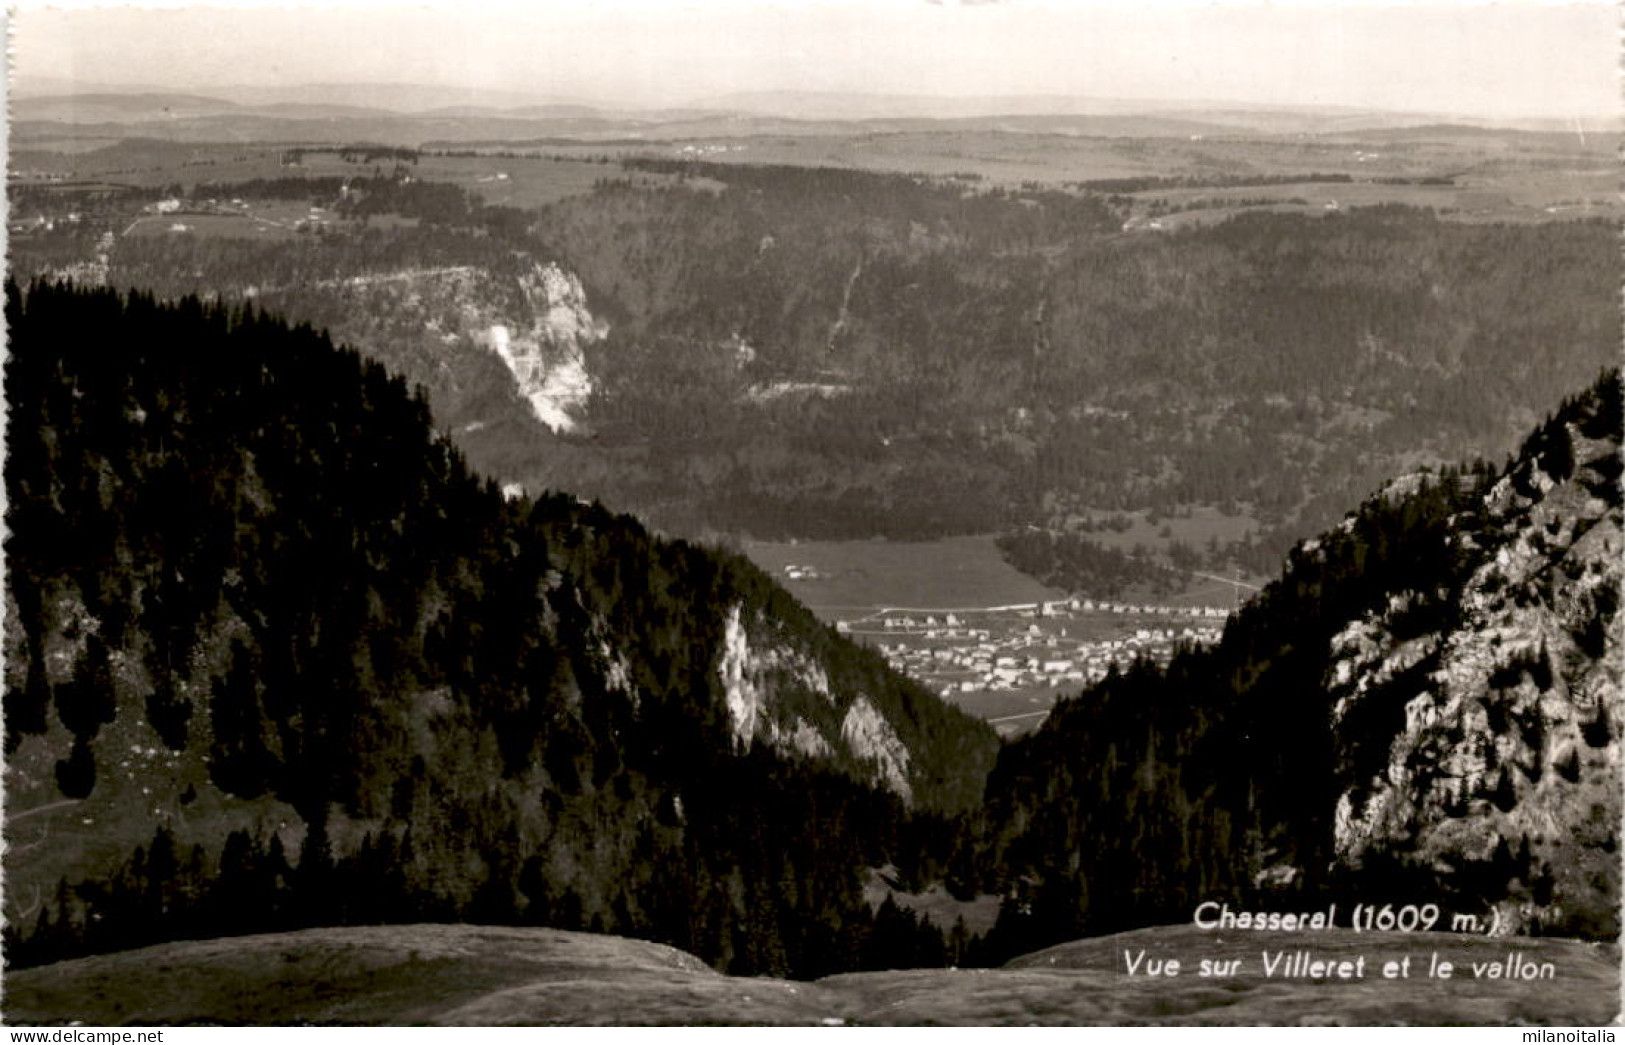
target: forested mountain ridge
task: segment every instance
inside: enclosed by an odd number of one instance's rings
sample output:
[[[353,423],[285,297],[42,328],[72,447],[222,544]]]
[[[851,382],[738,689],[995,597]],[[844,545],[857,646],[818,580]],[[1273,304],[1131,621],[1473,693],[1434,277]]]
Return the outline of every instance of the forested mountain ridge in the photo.
[[[986,866],[1015,892],[998,929],[1006,954],[1085,934],[1189,917],[1197,901],[1224,898],[1285,903],[1331,898],[1451,904],[1526,931],[1610,938],[1618,933],[1621,685],[1617,604],[1621,585],[1621,380],[1614,370],[1542,423],[1503,469],[1448,470],[1389,485],[1332,530],[1295,548],[1282,576],[1233,616],[1218,646],[1178,654],[1165,670],[1144,664],[1059,705],[1037,733],[1005,748],[988,783]]]
[[[197,184],[175,200],[205,214],[222,199],[308,201],[335,216],[322,232],[298,236],[110,235],[104,252],[86,221],[18,241],[19,272],[78,272],[88,264],[112,284],[245,301],[326,327],[429,389],[437,415],[482,472],[535,489],[568,487],[679,534],[915,538],[1036,526],[1063,532],[1095,513],[1178,512],[1200,504],[1258,524],[1259,540],[1215,551],[1267,576],[1294,540],[1323,528],[1388,475],[1497,452],[1617,352],[1614,227],[1601,219],[1525,224],[1462,222],[1423,207],[1383,205],[1309,213],[1239,212],[1223,221],[1124,229],[1133,199],[1073,186],[997,186],[954,177],[629,158],[610,164],[592,189],[529,210],[485,204],[462,187],[354,164],[354,175]],[[544,333],[559,297],[525,290],[547,270],[568,281],[592,335],[568,346]],[[118,230],[141,200],[130,194],[74,203]],[[497,326],[535,345],[512,375],[498,356]],[[546,411],[567,395],[571,426]]]
[[[650,536],[637,521],[563,495],[507,497],[433,429],[426,403],[380,365],[258,311],[38,283],[8,290],[6,723],[11,955],[29,961],[180,936],[333,922],[457,918],[596,928],[661,938],[738,971],[828,971],[860,965],[873,923],[860,893],[865,868],[891,862],[918,867],[947,857],[909,826],[974,803],[997,744],[992,732],[833,633],[742,557]]]
[[[638,465],[613,479],[616,503],[669,505],[672,475],[710,493],[693,511],[712,527],[769,533],[823,526],[823,536],[919,535],[1032,523],[1059,526],[1075,513],[1209,504],[1249,510],[1266,527],[1319,529],[1389,474],[1493,452],[1538,420],[1543,409],[1611,360],[1615,347],[1613,228],[1603,222],[1529,226],[1454,224],[1425,209],[1386,205],[1311,216],[1261,212],[1163,233],[1123,233],[1110,196],[1031,187],[998,191],[857,172],[642,162],[628,164],[722,183],[718,191],[637,188],[615,183],[544,208],[536,228],[581,279],[611,327],[596,355],[603,376],[590,407],[599,444]],[[1267,574],[1286,548],[1276,544],[1253,565]],[[747,366],[735,363],[737,343],[751,347]],[[751,389],[785,389],[766,402]]]

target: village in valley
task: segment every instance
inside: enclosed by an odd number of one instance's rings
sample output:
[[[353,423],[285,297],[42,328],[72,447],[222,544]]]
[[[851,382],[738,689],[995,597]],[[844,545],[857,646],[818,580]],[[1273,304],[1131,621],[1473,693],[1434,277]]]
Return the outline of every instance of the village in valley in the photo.
[[[1010,690],[1044,684],[1053,687],[1099,681],[1114,663],[1121,667],[1141,657],[1166,664],[1176,645],[1217,641],[1228,612],[1215,607],[1175,607],[1072,599],[1042,603],[936,612],[891,611],[878,619],[837,623],[840,632],[873,642],[896,668],[934,685],[943,695],[980,690]],[[1103,614],[1131,620],[1115,637],[1085,637],[1099,631]]]
[[[1068,696],[1105,677],[1114,666],[1121,670],[1140,658],[1165,666],[1177,647],[1218,641],[1230,609],[1214,606],[1177,606],[1073,597],[1029,603],[949,609],[885,608],[864,616],[835,621],[837,632],[878,649],[893,668],[910,675],[953,703],[964,703],[967,697],[995,697],[989,720],[1004,733],[1036,725],[1056,697]],[[795,566],[786,568],[785,579],[818,580],[813,567]],[[1026,710],[1021,704],[1042,705],[1042,710]]]
[[[1077,696],[1116,668],[1123,671],[1138,660],[1165,665],[1178,648],[1218,642],[1234,609],[1256,589],[1256,579],[1196,573],[1183,591],[1159,596],[1149,584],[1111,595],[1051,587],[1013,568],[988,534],[918,542],[884,541],[744,541],[741,549],[841,635],[876,650],[893,667],[966,712],[988,721],[1001,735],[1012,736],[1037,728],[1059,700]]]

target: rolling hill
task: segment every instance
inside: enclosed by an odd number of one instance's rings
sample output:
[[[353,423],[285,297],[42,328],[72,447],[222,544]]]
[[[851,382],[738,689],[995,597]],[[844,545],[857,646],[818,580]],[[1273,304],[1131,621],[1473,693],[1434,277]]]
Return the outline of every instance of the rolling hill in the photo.
[[[1023,957],[1000,969],[905,970],[842,975],[810,982],[728,977],[682,951],[637,940],[548,930],[417,924],[384,928],[322,929],[297,933],[174,944],[8,974],[7,1023],[15,1026],[79,1021],[92,1026],[222,1024],[505,1026],[524,1025],[937,1025],[941,1026],[1210,1025],[1593,1025],[1610,1023],[1618,1012],[1618,948],[1564,940],[1460,937],[1447,934],[1247,933],[1221,939],[1187,926],[1149,929],[1063,945]],[[1262,954],[1306,948],[1333,962],[1367,957],[1367,976],[1359,980],[1265,977]],[[1141,952],[1187,956],[1189,971],[1177,980],[1129,977],[1122,954]],[[1530,982],[1488,977],[1491,965],[1506,962],[1510,951],[1537,968],[1550,962],[1555,978]],[[1213,979],[1196,976],[1196,961],[1223,955],[1243,962],[1236,974]],[[1423,973],[1434,955],[1456,964],[1458,979],[1427,979]],[[1380,963],[1409,961],[1411,978],[1383,979]]]

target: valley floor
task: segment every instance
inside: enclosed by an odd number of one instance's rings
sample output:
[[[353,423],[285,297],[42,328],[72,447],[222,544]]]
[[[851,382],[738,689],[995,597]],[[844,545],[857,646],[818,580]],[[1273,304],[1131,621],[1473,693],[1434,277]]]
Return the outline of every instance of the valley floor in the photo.
[[[1017,959],[1001,970],[927,969],[841,975],[811,982],[724,976],[686,952],[643,941],[553,930],[460,925],[424,925],[333,929],[173,944],[10,973],[5,980],[7,1024],[430,1024],[434,1025],[795,1024],[801,1025],[1344,1024],[1598,1025],[1618,1018],[1620,977],[1618,947],[1565,940],[1410,933],[1202,931],[1191,926],[1158,927],[1070,943]],[[1290,956],[1302,951],[1334,964],[1365,958],[1363,978],[1286,976]],[[1124,961],[1142,952],[1152,961],[1180,959],[1179,976],[1148,976],[1148,960],[1131,976]],[[1239,960],[1232,976],[1201,977],[1201,960]],[[1409,958],[1409,977],[1384,979],[1383,965]],[[1427,970],[1446,960],[1455,964],[1453,979],[1428,977]],[[1505,978],[1508,972],[1532,969],[1540,979]],[[1270,976],[1263,972],[1266,957],[1284,953]]]
[[[1037,729],[1058,697],[1071,695],[1104,677],[1111,664],[1123,668],[1142,655],[1166,663],[1176,644],[1215,642],[1241,589],[1225,578],[1205,578],[1195,591],[1174,597],[1101,599],[1070,595],[1021,573],[1002,558],[992,534],[916,542],[856,541],[743,542],[742,551],[842,634],[881,651],[893,668],[917,680],[950,703],[993,724],[1001,736],[1014,736]]]

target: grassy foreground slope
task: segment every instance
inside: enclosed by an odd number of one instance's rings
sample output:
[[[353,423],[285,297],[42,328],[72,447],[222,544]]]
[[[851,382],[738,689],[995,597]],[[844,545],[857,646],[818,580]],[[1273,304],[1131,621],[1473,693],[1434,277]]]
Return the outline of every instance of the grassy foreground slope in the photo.
[[[7,1023],[164,1024],[792,1024],[845,1023],[905,1025],[1156,1024],[1600,1024],[1617,1018],[1620,960],[1617,946],[1551,939],[1353,932],[1212,934],[1186,926],[1147,929],[1065,944],[990,970],[919,970],[850,974],[809,982],[725,976],[673,947],[622,938],[542,929],[450,925],[334,929],[173,944],[28,969],[6,977]],[[1367,978],[1357,981],[1265,978],[1259,953],[1299,950],[1339,961],[1367,955]],[[1471,964],[1503,961],[1510,950],[1555,968],[1554,979],[1526,982],[1474,977]],[[1123,954],[1143,950],[1153,957],[1181,957],[1187,970],[1175,980],[1125,975]],[[1237,976],[1205,980],[1194,974],[1200,958],[1242,958]],[[1457,977],[1448,981],[1424,978],[1433,952],[1457,964]],[[1411,957],[1412,978],[1384,980],[1379,965]]]

